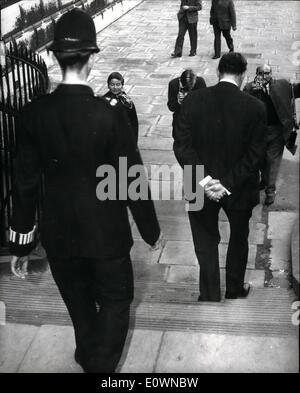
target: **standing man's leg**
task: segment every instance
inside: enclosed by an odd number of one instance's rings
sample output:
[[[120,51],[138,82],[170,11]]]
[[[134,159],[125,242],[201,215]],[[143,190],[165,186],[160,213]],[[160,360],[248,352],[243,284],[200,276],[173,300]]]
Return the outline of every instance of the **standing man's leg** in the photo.
[[[214,23],[213,25],[214,35],[214,52],[215,50],[214,58],[219,58],[221,54],[221,31],[218,25],[219,24]]]
[[[281,127],[276,127],[268,126],[267,144],[264,169],[263,167],[262,172],[262,180],[265,186],[265,190],[266,196],[265,204],[268,205],[272,204],[274,202],[276,191],[276,182],[278,175],[282,158],[284,147],[284,141],[282,133]]]
[[[96,304],[92,284],[93,280],[91,266],[88,259],[82,258],[60,258],[48,256],[50,268],[55,282],[59,290],[63,300],[67,308],[73,324],[76,344],[76,353],[82,364],[83,368],[87,371],[84,365],[86,359],[90,354],[94,346],[93,337],[91,333],[93,331],[97,312]]]
[[[197,49],[197,23],[189,23],[188,26],[188,30],[190,41],[190,45],[191,47],[190,52],[190,56],[192,56],[196,55]]]
[[[232,38],[230,29],[226,29],[228,30],[222,30],[222,33],[226,41],[229,51],[232,52],[234,51],[233,39]]]
[[[94,335],[95,339],[95,346],[93,354],[88,360],[87,365],[90,372],[113,372],[117,366],[121,356],[128,331],[129,323],[130,305],[133,299],[133,276],[131,260],[129,255],[117,259],[93,260],[94,291],[96,300],[100,307],[96,320]]]
[[[218,224],[218,214],[221,207],[215,202],[205,199],[205,203],[204,207],[201,211],[193,212],[189,212],[189,218],[192,232],[195,251],[200,267],[200,272],[199,285],[200,295],[199,300],[210,301],[220,301],[221,297],[220,288],[220,280],[219,261],[218,246],[220,239]]]
[[[181,56],[182,54],[182,52],[184,40],[185,35],[188,28],[188,24],[187,19],[188,18],[184,17],[179,20],[179,29],[178,34],[175,45],[174,54],[176,56]]]
[[[227,253],[226,262],[226,293],[232,295],[238,295],[243,291],[246,268],[248,260],[248,249],[249,223],[252,213],[252,209],[244,210],[229,210],[224,208],[228,218],[230,226],[230,236]]]

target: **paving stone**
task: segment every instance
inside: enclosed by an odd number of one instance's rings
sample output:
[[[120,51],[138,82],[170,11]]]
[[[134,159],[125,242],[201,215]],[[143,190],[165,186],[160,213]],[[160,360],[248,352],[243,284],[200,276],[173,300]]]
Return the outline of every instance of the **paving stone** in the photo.
[[[268,239],[280,239],[289,238],[294,224],[297,218],[297,213],[293,212],[270,212],[268,222],[269,226],[268,227],[268,231],[267,235]]]
[[[72,326],[65,326],[43,325],[39,329],[24,358],[18,372],[23,373],[40,373],[44,372],[51,373],[75,373],[82,372],[81,367],[74,361],[75,340]]]
[[[136,239],[133,246],[131,250],[131,257],[132,261],[141,261],[145,263],[155,264],[159,262],[161,251],[160,253],[154,252],[149,249],[149,245],[148,245],[142,240]]]
[[[169,270],[169,266],[156,263],[148,263],[147,264],[145,260],[139,260],[135,259],[134,261],[133,259],[133,267],[135,280],[147,282],[150,286],[152,282],[160,281],[164,281],[167,276]]]
[[[285,270],[285,271],[289,270],[291,259],[291,247],[290,240],[285,238],[286,239],[272,239],[271,242],[270,254],[269,258],[270,264],[270,268],[272,271],[281,270]]]
[[[187,266],[190,265],[198,265],[197,259],[195,255],[194,247],[192,242],[182,241],[167,241],[165,248],[160,259],[160,264],[181,265]]]
[[[161,116],[158,122],[158,126],[167,126],[171,127],[172,125],[173,117],[170,113],[169,115],[165,115]]]
[[[39,331],[39,327],[37,326],[24,325],[9,323],[4,326],[0,326],[0,373],[16,373],[18,370],[32,342]]]
[[[199,282],[199,266],[190,266],[174,265],[169,268],[167,274],[166,281],[170,283],[181,283],[194,284]],[[255,288],[264,288],[265,272],[262,270],[246,269],[245,281],[251,284]],[[225,269],[220,267],[220,272],[221,286],[225,286]]]
[[[168,152],[164,151],[155,151],[141,150],[141,155],[144,163],[162,164],[171,164],[177,163],[177,161],[173,152],[172,151]]]
[[[119,365],[116,371],[120,373],[133,373],[137,372],[142,373],[153,373],[155,366],[157,356],[161,343],[163,332],[159,331],[149,330],[142,330],[136,329],[133,331],[129,331],[123,352],[122,356],[120,360]]]
[[[143,137],[139,138],[139,147],[140,149],[149,150],[172,150],[173,144],[173,140],[170,138],[162,138],[159,136],[154,137],[150,136],[146,136],[148,137]]]
[[[251,373],[297,373],[299,368],[299,361],[298,342],[297,338],[265,337],[260,337],[224,335],[209,334],[203,333],[198,334],[185,332],[166,332],[163,337],[160,351],[155,371],[157,373],[238,373],[242,372]]]

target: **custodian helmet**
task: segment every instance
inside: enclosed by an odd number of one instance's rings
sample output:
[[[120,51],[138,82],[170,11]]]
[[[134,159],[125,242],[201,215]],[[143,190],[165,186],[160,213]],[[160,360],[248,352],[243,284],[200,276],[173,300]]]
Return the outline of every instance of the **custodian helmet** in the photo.
[[[93,20],[87,13],[77,8],[75,8],[70,11],[62,15],[55,24],[54,29],[54,39],[47,49],[56,52],[76,52],[82,50],[88,50],[92,52],[99,52],[96,40],[96,32]]]

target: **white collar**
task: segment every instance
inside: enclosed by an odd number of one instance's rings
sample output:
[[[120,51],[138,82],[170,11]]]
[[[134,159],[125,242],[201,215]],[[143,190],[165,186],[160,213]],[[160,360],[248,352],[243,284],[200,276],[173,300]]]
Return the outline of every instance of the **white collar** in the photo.
[[[229,78],[224,77],[224,78],[221,79],[220,82],[226,82],[231,83],[237,86],[238,88],[238,84],[233,80]]]

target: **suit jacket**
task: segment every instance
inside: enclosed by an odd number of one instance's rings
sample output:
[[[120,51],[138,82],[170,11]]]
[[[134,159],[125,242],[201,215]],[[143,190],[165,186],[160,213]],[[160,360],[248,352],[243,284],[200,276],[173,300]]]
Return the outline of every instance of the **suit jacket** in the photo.
[[[174,141],[174,149],[175,155],[180,165],[204,165],[204,173],[221,182],[232,194],[223,198],[229,209],[246,209],[255,206],[259,201],[259,163],[264,152],[264,138],[266,123],[266,115],[264,105],[258,100],[240,91],[238,87],[228,82],[221,82],[214,86],[192,92],[184,100],[175,128]]]
[[[113,258],[128,254],[133,242],[127,211],[128,205],[144,240],[153,245],[159,236],[159,227],[152,200],[123,201],[119,200],[98,200],[96,190],[104,176],[98,178],[97,169],[102,165],[108,164],[115,168],[118,176],[119,157],[127,157],[128,166],[142,163],[134,141],[129,136],[128,121],[124,116],[124,112],[110,106],[105,99],[94,96],[92,88],[82,85],[67,85],[61,84],[53,93],[41,97],[26,105],[21,114],[17,134],[18,146],[16,168],[16,179],[13,196],[13,215],[11,223],[10,244],[11,253],[18,256],[27,255],[33,247],[31,232],[35,221],[36,202],[42,172],[44,176],[45,191],[41,232],[42,243],[48,255],[54,257],[67,257],[71,256],[97,258]]]
[[[229,30],[231,27],[236,28],[236,16],[234,4],[232,0],[212,0],[211,8],[210,13],[210,24],[217,24],[221,30]]]
[[[181,0],[180,10],[179,11],[177,15],[179,21],[181,19],[186,15],[187,17],[188,23],[197,23],[198,21],[198,13],[202,8],[202,4],[201,0]],[[188,10],[184,10],[182,7],[186,5],[190,7]]]
[[[283,135],[285,142],[288,142],[289,137],[294,125],[293,117],[292,100],[292,87],[294,88],[294,94],[295,98],[300,98],[300,88],[296,85],[292,86],[288,81],[284,79],[272,79],[269,85],[269,94],[272,101],[278,117],[283,127]],[[250,82],[244,87],[244,91],[261,100],[263,92],[261,90],[257,90],[253,88],[252,82]]]
[[[179,91],[180,83],[180,79],[179,77],[174,79],[169,82],[168,91],[168,100],[167,105],[170,111],[174,112],[173,115],[173,122],[175,121],[179,113],[181,106],[178,102],[177,99],[177,95]],[[195,85],[194,86],[192,90],[193,91],[201,88],[205,88],[206,86],[205,80],[201,77],[197,76]]]

